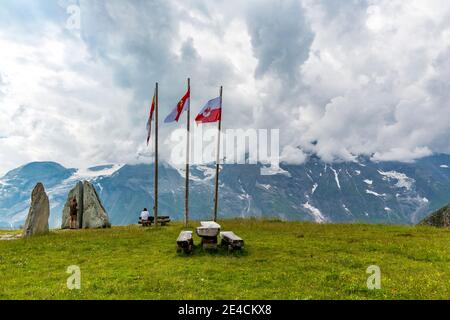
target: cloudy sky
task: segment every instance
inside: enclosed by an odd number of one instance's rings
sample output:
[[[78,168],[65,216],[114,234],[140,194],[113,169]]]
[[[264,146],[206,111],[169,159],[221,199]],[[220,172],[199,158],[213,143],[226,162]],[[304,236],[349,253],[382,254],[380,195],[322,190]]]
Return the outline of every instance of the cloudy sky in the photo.
[[[370,155],[377,160],[396,160],[409,161],[436,152],[450,153],[450,3],[446,0],[283,0],[226,1],[124,0],[95,1],[3,0],[0,5],[0,174],[30,161],[54,160],[70,167],[84,167],[95,164],[146,161],[145,124],[155,81],[160,82],[160,113],[163,118],[183,94],[188,76],[192,78],[192,111],[197,112],[205,101],[216,96],[220,85],[224,86],[224,128],[279,128],[283,160],[294,162],[302,161],[305,153],[315,152],[326,161],[352,160],[358,154]],[[169,134],[177,125],[161,126],[161,154],[166,155],[170,152]],[[78,6],[80,14],[79,29],[73,22],[73,5]]]

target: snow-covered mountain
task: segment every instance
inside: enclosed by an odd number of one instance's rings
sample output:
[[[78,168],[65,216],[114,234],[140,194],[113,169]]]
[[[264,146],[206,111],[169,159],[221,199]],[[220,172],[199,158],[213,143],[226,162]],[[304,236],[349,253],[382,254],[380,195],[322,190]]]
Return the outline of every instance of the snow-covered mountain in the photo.
[[[270,217],[291,220],[306,220],[324,222],[416,223],[428,213],[450,202],[450,155],[434,155],[411,163],[389,162],[375,162],[362,158],[357,162],[327,164],[312,155],[304,165],[282,164],[278,174],[260,175],[261,165],[222,165],[219,209],[221,217]],[[50,198],[51,206],[50,224],[54,227],[60,226],[62,209],[69,190],[80,180],[89,180],[94,184],[110,216],[112,223],[117,225],[135,223],[142,207],[152,208],[153,199],[153,165],[104,165],[83,170],[69,169],[51,161],[27,164],[10,172],[0,179],[0,228],[18,227],[22,224],[28,211],[31,190],[38,181],[43,182]],[[164,163],[160,166],[159,205],[161,215],[169,215],[175,219],[182,219],[184,210],[184,172]],[[191,166],[190,210],[192,219],[205,219],[212,217],[214,173],[214,166]]]

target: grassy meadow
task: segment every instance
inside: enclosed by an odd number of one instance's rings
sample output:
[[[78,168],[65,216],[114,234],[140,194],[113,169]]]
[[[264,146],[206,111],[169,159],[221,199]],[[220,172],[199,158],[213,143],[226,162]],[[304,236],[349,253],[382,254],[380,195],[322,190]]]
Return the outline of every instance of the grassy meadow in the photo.
[[[0,299],[258,299],[450,299],[450,230],[436,229],[428,227],[367,225],[350,224],[346,225],[252,220],[229,220],[220,222],[223,230],[232,230],[246,241],[245,251],[228,254],[225,249],[214,252],[204,252],[197,247],[192,255],[177,254],[175,241],[182,228],[182,224],[177,222],[165,227],[143,228],[139,226],[114,227],[107,230],[56,230],[47,235],[31,238],[0,242]],[[371,265],[378,265],[381,269],[381,290],[368,290],[366,268]],[[65,284],[69,275],[66,271],[69,265],[78,265],[81,269],[81,290],[69,290]],[[0,231],[0,235],[11,234],[11,231]],[[199,238],[195,236],[195,244],[199,244]]]

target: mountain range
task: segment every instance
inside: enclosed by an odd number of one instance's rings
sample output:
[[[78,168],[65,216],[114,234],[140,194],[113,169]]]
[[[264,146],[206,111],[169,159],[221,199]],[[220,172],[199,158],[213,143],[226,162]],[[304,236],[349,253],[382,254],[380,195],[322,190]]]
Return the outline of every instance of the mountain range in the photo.
[[[312,154],[303,165],[281,164],[279,169],[267,175],[261,175],[262,164],[229,164],[221,165],[219,207],[219,218],[244,217],[261,217],[288,220],[303,220],[321,222],[351,222],[405,224],[416,223],[428,213],[450,203],[450,155],[436,154],[410,163],[394,162],[376,162],[364,157],[355,162],[325,163]],[[55,228],[60,226],[63,207],[70,189],[80,180],[87,180],[93,183],[114,225],[135,224],[142,207],[153,208],[153,164],[143,164],[127,165],[111,164],[82,169],[66,168],[55,162],[33,162],[11,171],[0,179],[0,228],[18,228],[24,223],[29,207],[31,190],[38,181],[43,183],[49,196],[51,205],[50,226]],[[159,215],[169,215],[173,219],[182,219],[184,210],[184,180],[185,172],[162,162],[159,168]],[[190,219],[208,219],[212,217],[215,169],[213,165],[192,165],[190,175]]]

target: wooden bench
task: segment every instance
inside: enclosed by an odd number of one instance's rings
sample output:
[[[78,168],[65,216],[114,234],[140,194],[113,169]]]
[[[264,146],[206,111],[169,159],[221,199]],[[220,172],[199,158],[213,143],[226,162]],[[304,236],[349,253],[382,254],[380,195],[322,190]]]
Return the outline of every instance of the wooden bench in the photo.
[[[152,222],[152,220],[148,219],[150,220],[147,220],[143,221],[139,216],[139,220],[138,224],[142,225],[143,227],[150,226],[151,226]]]
[[[181,231],[178,237],[177,242],[177,252],[181,252],[182,250],[187,254],[192,252],[194,244],[193,242],[193,238],[192,231]]]
[[[158,224],[162,225],[163,226],[164,226],[170,222],[171,220],[169,216],[158,216]],[[153,223],[154,221],[154,217],[150,217],[152,218],[150,219],[152,222]]]
[[[244,240],[232,232],[230,231],[226,231],[224,232],[220,232],[221,241],[221,245],[227,247],[229,251],[240,250],[244,248]]]
[[[168,216],[158,216],[158,224],[164,226],[171,221],[170,217]],[[154,217],[150,215],[149,220],[145,221],[142,221],[140,217],[139,220],[139,222],[138,223],[145,227],[146,226],[151,226],[154,222]]]

